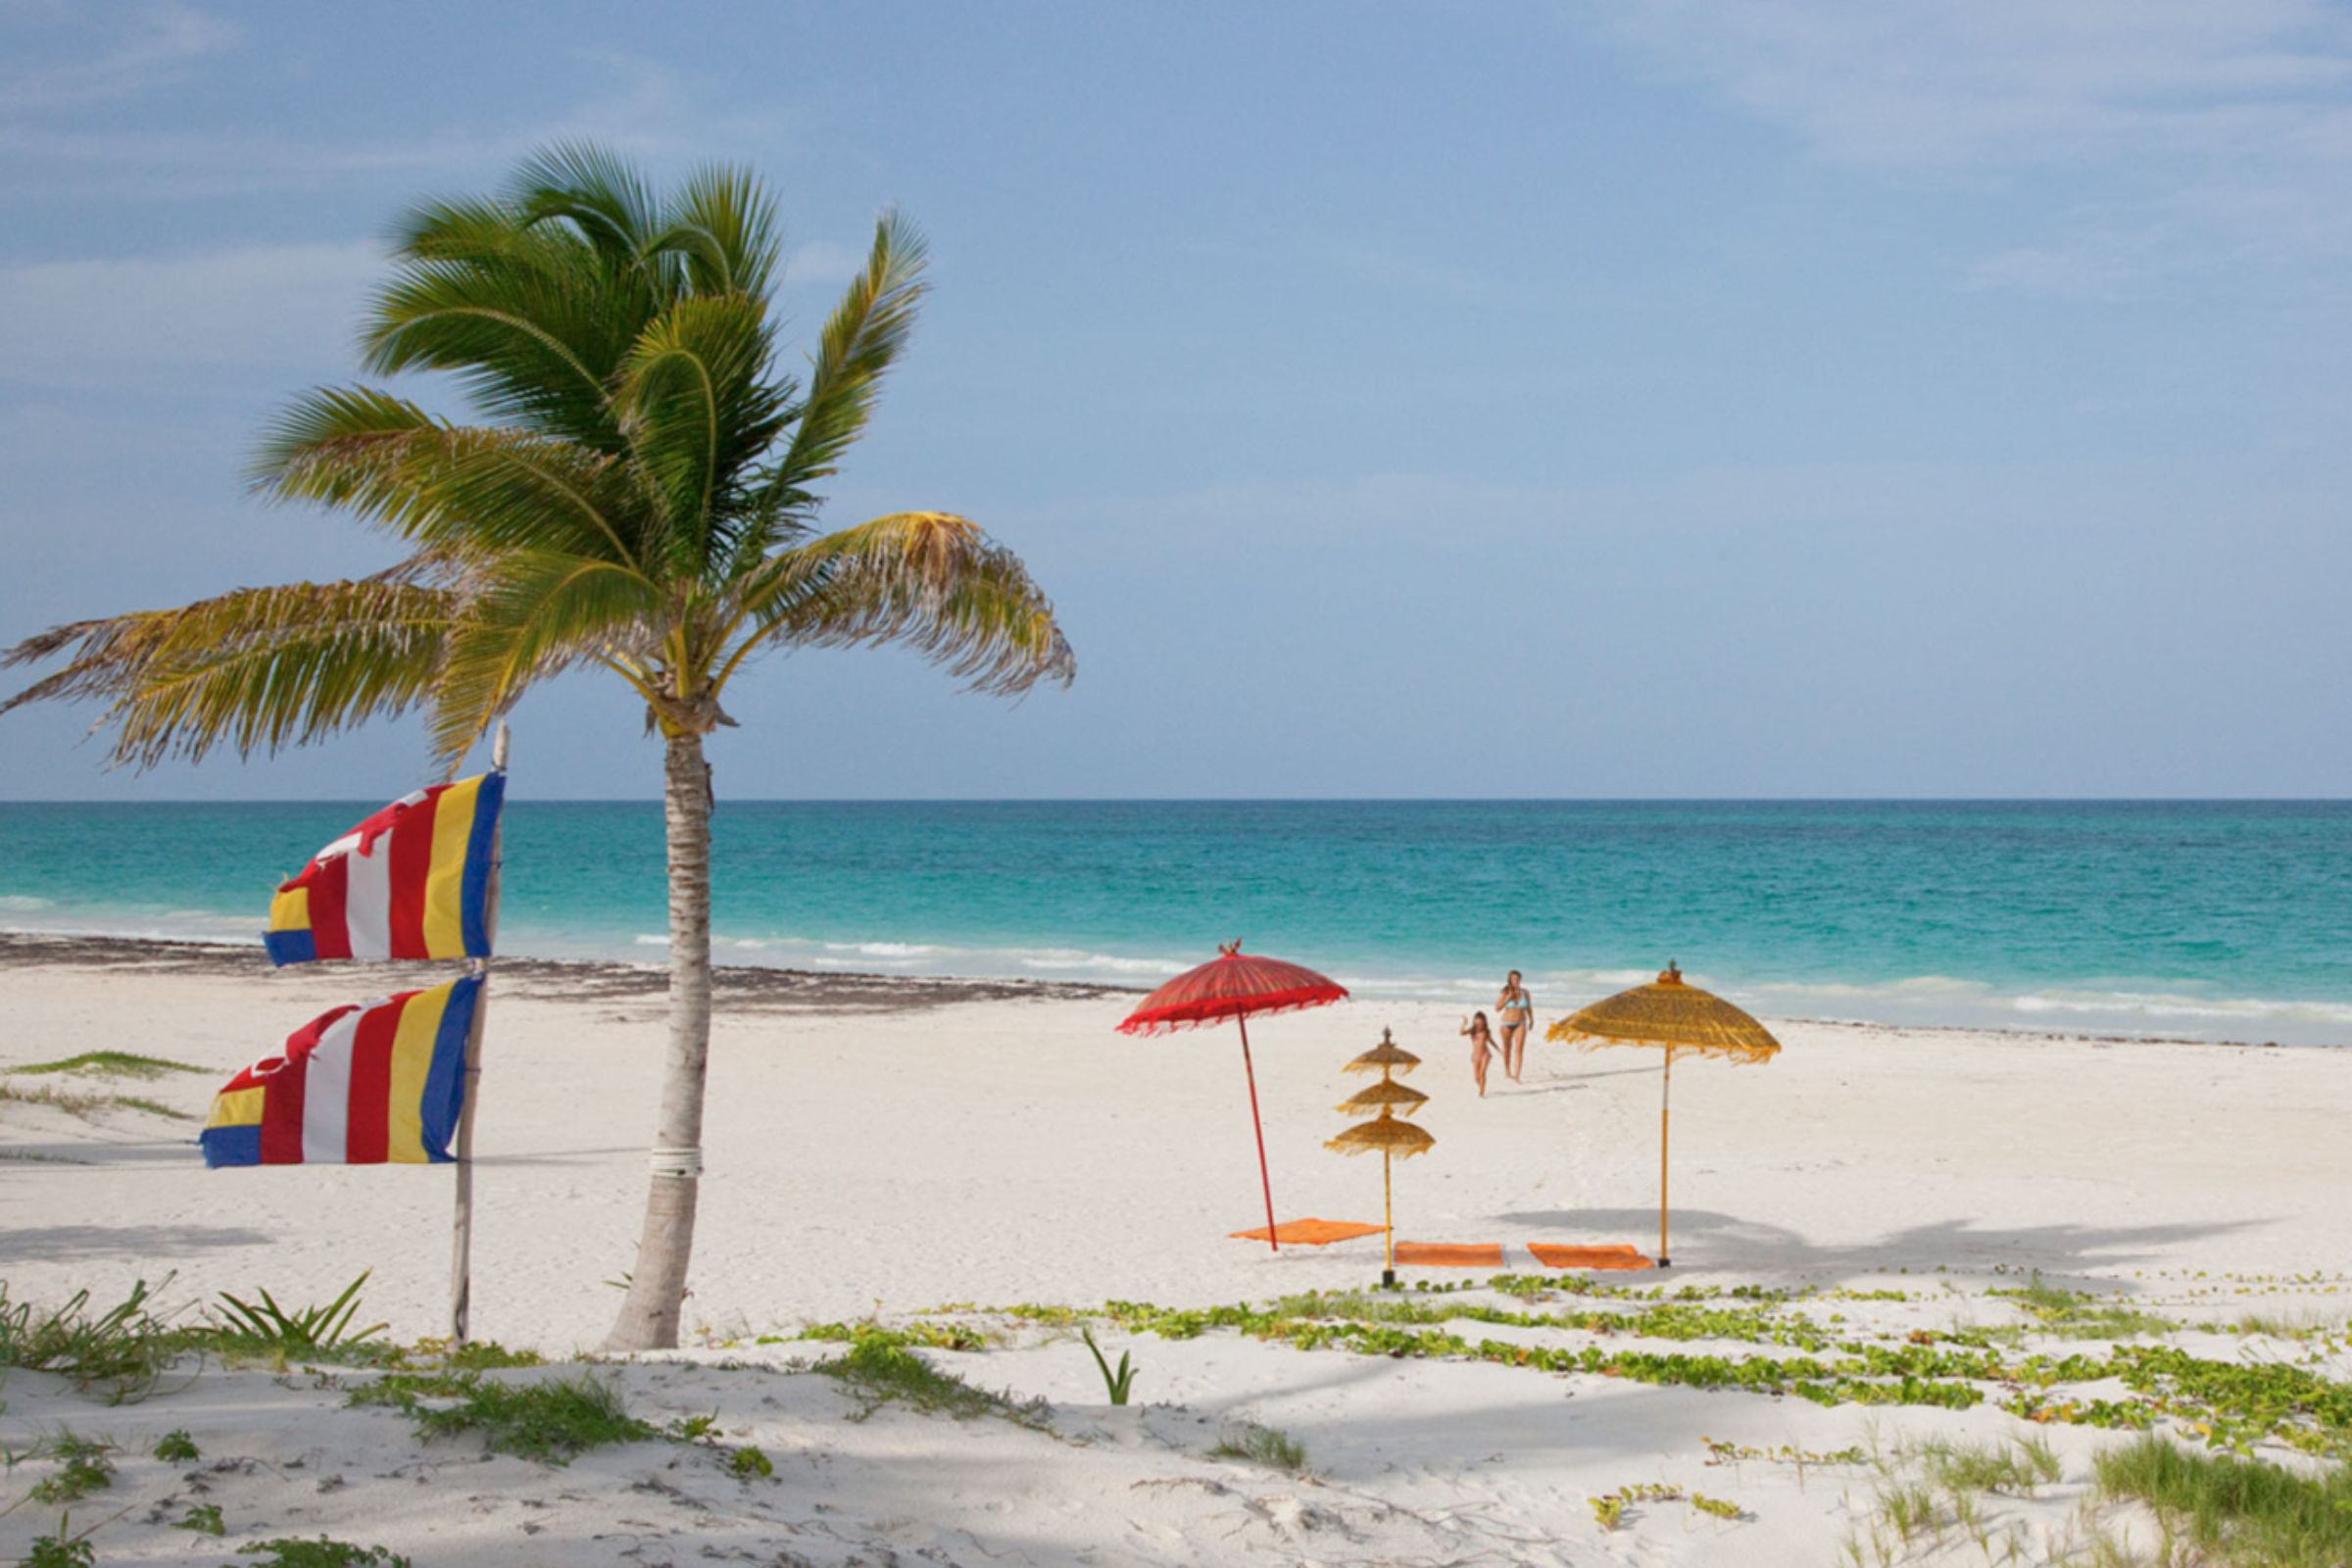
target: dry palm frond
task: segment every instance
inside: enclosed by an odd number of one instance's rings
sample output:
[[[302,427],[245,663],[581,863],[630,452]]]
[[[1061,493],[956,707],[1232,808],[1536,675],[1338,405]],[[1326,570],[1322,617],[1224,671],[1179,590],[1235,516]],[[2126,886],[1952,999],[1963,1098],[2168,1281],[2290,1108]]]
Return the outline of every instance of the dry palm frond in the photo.
[[[141,612],[56,626],[0,654],[0,664],[27,664],[73,649],[69,665],[1,703],[0,711],[46,699],[112,699],[97,727],[115,726],[114,761],[150,766],[170,756],[197,759],[223,742],[242,755],[305,743],[376,714],[395,715],[427,699],[464,606],[453,590],[381,577],[366,580],[239,590],[175,610]]]

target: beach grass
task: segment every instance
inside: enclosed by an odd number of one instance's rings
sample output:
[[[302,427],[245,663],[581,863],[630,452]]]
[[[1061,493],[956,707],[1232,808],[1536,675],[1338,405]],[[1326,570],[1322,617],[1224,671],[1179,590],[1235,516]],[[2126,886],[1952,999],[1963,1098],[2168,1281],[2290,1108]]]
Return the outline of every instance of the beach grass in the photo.
[[[78,1292],[58,1308],[43,1312],[28,1301],[11,1300],[6,1281],[0,1281],[0,1367],[51,1373],[68,1379],[79,1392],[97,1392],[111,1403],[128,1402],[149,1393],[169,1364],[186,1351],[184,1341],[146,1309],[150,1292],[143,1281],[135,1283],[126,1297],[113,1306],[93,1313],[88,1290]]]
[[[12,1075],[74,1073],[153,1080],[170,1073],[205,1073],[208,1069],[192,1064],[126,1052],[103,1050],[88,1052],[52,1061],[7,1067],[4,1071]]]
[[[1291,1474],[1302,1474],[1308,1466],[1304,1446],[1281,1430],[1250,1423],[1228,1431],[1208,1451],[1210,1457],[1249,1463]]]
[[[2205,1558],[2221,1568],[2339,1568],[2352,1561],[2352,1471],[2339,1466],[2318,1476],[2299,1475],[2264,1461],[2188,1451],[2160,1437],[2150,1436],[2097,1455],[2096,1474],[2102,1494],[2112,1499],[2134,1499],[2147,1505],[2171,1531],[2186,1538]]]
[[[1951,1494],[1990,1493],[2022,1495],[2060,1479],[2064,1467],[2047,1439],[2037,1435],[2003,1444],[1967,1444],[1938,1439],[1924,1442],[1903,1449],[1904,1456],[1917,1461],[1930,1485]]]
[[[0,1102],[46,1106],[85,1119],[98,1111],[108,1109],[131,1109],[171,1119],[183,1120],[194,1119],[188,1114],[146,1098],[101,1093],[78,1092],[43,1085],[27,1088],[0,1080]]]

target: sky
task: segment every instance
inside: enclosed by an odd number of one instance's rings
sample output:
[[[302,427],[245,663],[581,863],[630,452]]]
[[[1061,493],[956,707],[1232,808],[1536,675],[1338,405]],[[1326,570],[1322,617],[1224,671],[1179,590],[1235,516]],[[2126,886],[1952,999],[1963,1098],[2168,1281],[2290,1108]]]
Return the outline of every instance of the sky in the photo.
[[[295,391],[357,378],[354,332],[393,219],[420,198],[491,190],[535,147],[591,137],[669,179],[712,159],[750,165],[777,190],[791,234],[786,341],[802,354],[886,206],[930,235],[934,291],[874,425],[828,497],[833,523],[917,507],[963,513],[1021,554],[1057,605],[1080,673],[1016,705],[967,694],[908,654],[777,657],[736,687],[712,754],[720,795],[747,798],[1217,797],[2331,796],[2345,792],[2352,567],[2352,9],[2316,0],[1672,0],[1542,4],[459,5],[342,6],[0,0],[0,643],[67,619],[387,565],[397,549],[345,517],[255,502],[240,477],[263,422]],[[0,716],[0,799],[383,798],[430,776],[419,727],[385,724],[275,759],[109,771],[86,708]],[[627,692],[584,673],[529,696],[514,712],[514,792],[543,798],[657,796],[662,759]]]

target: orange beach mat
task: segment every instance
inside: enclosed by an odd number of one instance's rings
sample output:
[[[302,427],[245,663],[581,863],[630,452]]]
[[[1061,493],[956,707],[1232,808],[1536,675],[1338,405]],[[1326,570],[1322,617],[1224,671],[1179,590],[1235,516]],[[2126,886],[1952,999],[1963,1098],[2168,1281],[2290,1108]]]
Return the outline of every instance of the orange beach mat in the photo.
[[[1503,1263],[1502,1247],[1492,1244],[1436,1244],[1397,1242],[1394,1252],[1397,1265],[1500,1268]]]
[[[1334,1222],[1315,1218],[1279,1222],[1272,1239],[1275,1243],[1321,1247],[1381,1232],[1381,1226],[1350,1222]],[[1266,1226],[1229,1234],[1233,1238],[1264,1243],[1269,1240]]]
[[[1654,1267],[1653,1260],[1630,1246],[1583,1247],[1543,1244],[1526,1244],[1527,1250],[1541,1264],[1549,1269],[1635,1270]]]

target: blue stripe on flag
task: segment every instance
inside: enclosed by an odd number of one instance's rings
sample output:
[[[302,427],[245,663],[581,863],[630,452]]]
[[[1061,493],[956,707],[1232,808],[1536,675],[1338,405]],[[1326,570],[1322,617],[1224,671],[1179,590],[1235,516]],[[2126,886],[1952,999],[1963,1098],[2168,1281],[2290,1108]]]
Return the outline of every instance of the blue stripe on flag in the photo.
[[[485,917],[489,877],[495,851],[495,835],[503,802],[505,772],[494,770],[485,775],[477,791],[462,883],[461,906],[465,956],[484,958],[492,955]]]
[[[280,966],[317,960],[316,940],[311,929],[265,932],[265,946],[273,964]]]
[[[259,1125],[208,1128],[202,1132],[199,1140],[208,1168],[260,1165],[261,1161],[261,1129]]]
[[[466,1052],[481,982],[468,975],[454,982],[438,1027],[420,1106],[421,1142],[429,1162],[451,1162],[450,1147],[463,1108],[466,1087],[464,1072]]]

